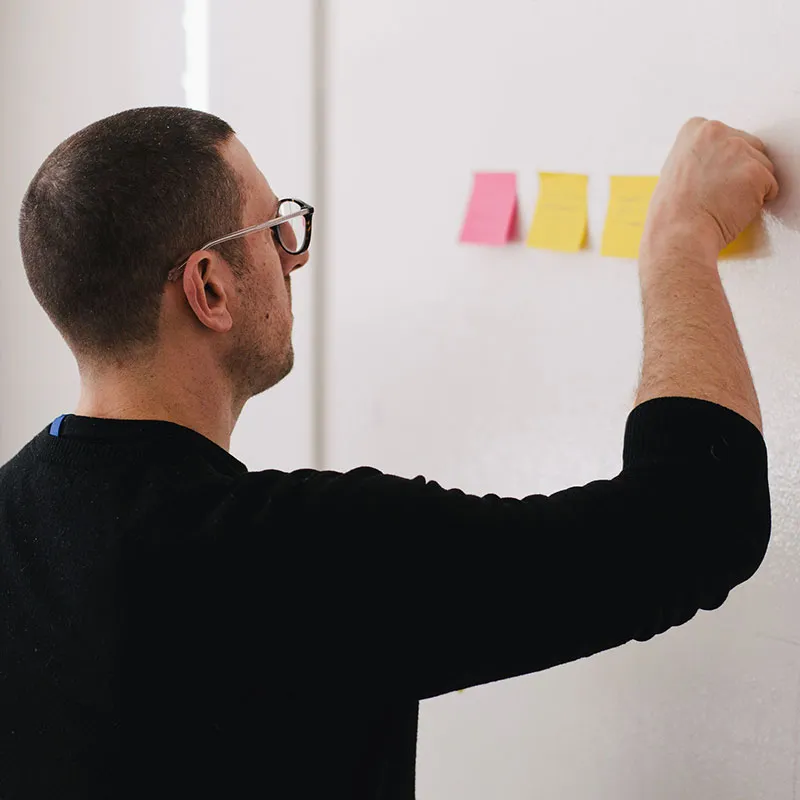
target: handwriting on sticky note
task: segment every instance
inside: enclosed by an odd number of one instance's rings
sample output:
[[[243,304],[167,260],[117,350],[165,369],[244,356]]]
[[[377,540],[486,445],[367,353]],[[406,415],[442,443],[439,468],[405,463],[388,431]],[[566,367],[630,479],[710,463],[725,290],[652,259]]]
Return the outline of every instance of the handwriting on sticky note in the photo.
[[[605,226],[601,246],[601,255],[607,256],[638,259],[640,244],[651,198],[659,177],[643,176],[611,176],[610,181],[610,196]]]
[[[587,191],[588,177],[584,175],[565,173],[539,173],[540,190],[532,223],[527,238],[528,247],[569,252],[579,251],[585,245],[588,221],[587,202]]]
[[[513,236],[517,212],[517,194],[516,175],[512,173],[484,173],[475,173],[471,197],[460,236],[460,242],[496,245],[506,244]]]

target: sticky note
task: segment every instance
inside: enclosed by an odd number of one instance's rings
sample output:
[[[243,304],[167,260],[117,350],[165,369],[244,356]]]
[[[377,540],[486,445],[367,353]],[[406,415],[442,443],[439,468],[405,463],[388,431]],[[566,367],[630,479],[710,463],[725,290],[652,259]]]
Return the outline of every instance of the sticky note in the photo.
[[[587,200],[587,189],[588,177],[584,175],[565,173],[552,173],[540,172],[539,177],[539,194],[533,219],[526,242],[529,247],[569,252],[579,251],[585,245],[588,223]]]
[[[494,245],[505,245],[513,237],[517,212],[517,196],[516,173],[494,173],[482,172],[475,174],[471,196],[460,236],[460,242]]]
[[[610,196],[605,226],[601,246],[601,255],[606,256],[628,258],[638,258],[641,239],[651,197],[658,181],[658,177],[644,176],[611,176],[610,181]]]
[[[764,246],[764,238],[763,221],[759,218],[750,225],[732,242],[723,249],[720,253],[720,259],[737,259],[755,257],[759,255]]]

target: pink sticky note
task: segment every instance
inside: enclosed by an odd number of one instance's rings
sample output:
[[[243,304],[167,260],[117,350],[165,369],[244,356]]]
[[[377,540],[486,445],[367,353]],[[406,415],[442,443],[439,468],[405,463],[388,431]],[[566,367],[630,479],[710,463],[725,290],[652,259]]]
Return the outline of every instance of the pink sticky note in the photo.
[[[460,237],[460,242],[496,245],[506,244],[514,235],[517,212],[516,173],[475,173],[472,193]]]

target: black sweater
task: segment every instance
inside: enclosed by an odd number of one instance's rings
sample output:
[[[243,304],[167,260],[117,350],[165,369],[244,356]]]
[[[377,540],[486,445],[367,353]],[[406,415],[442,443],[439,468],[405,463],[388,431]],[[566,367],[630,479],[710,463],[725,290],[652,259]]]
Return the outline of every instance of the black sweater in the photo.
[[[1,798],[247,797],[409,800],[413,795],[418,700],[454,690],[536,671],[665,631],[723,603],[731,588],[753,574],[763,557],[771,529],[766,454],[762,437],[750,423],[731,411],[701,400],[652,400],[633,411],[627,425],[622,471],[617,477],[551,495],[512,499],[470,496],[419,478],[410,481],[365,468],[342,474],[309,470],[248,472],[242,464],[203,436],[171,423],[101,420],[71,416],[44,430],[0,471],[0,794]]]

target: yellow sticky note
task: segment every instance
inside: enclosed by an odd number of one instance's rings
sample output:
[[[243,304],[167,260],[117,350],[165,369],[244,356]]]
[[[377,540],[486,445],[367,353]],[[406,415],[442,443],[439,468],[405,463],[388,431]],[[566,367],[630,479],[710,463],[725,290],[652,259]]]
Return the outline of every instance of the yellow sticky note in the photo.
[[[628,258],[638,258],[640,243],[651,197],[658,181],[658,177],[644,176],[612,176],[610,180],[610,197],[600,253],[604,256]]]
[[[526,241],[529,247],[570,252],[579,251],[585,244],[588,220],[587,203],[587,189],[588,177],[584,175],[565,173],[539,173],[540,187],[538,200],[531,227]]]
[[[720,259],[739,259],[743,258],[756,257],[763,246],[764,233],[762,220],[759,218],[745,229],[737,238],[723,249],[720,253]]]

